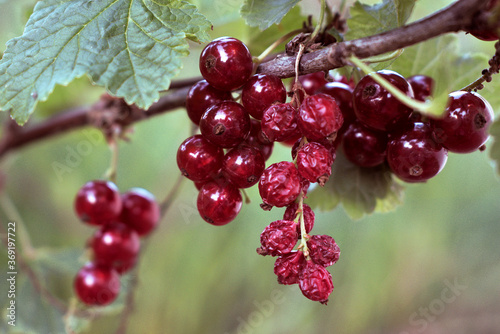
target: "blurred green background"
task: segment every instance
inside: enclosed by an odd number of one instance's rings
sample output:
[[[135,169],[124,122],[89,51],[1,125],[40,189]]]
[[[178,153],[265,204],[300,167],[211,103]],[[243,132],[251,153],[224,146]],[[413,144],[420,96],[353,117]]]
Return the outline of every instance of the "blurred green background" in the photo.
[[[486,152],[464,155],[450,154],[446,168],[436,177],[425,184],[408,185],[403,205],[391,213],[370,215],[358,221],[351,221],[340,206],[332,212],[317,213],[314,234],[332,234],[342,250],[340,261],[330,268],[335,287],[327,306],[307,300],[296,286],[279,286],[273,271],[273,259],[256,255],[260,233],[266,225],[282,216],[284,210],[276,208],[269,212],[262,212],[256,187],[248,191],[253,203],[244,206],[238,218],[227,226],[215,227],[206,223],[198,216],[195,203],[197,192],[190,182],[183,182],[178,196],[157,230],[147,242],[136,273],[123,277],[122,282],[125,292],[135,274],[138,279],[135,308],[129,318],[128,333],[260,333],[337,333],[342,334],[473,333],[500,333],[500,183]],[[98,130],[84,129],[50,139],[14,152],[0,162],[2,222],[23,220],[35,251],[26,255],[48,289],[66,303],[73,298],[72,277],[85,261],[84,244],[94,230],[80,223],[73,212],[73,198],[79,188],[89,180],[102,177],[109,165],[110,152]],[[174,157],[178,146],[190,134],[191,124],[182,109],[136,124],[129,143],[121,142],[117,184],[123,192],[131,187],[144,187],[161,199],[165,198],[179,174]],[[2,313],[0,332],[26,333],[29,327],[42,334],[65,332],[64,328],[52,322],[52,317],[62,319],[45,300],[39,300],[21,270],[18,276],[18,320],[25,323],[27,327],[8,328],[5,324],[6,253],[2,244],[0,255],[0,309]],[[103,91],[83,78],[66,87],[58,87],[47,103],[43,103],[31,121],[36,122],[57,111],[94,102]],[[214,0],[211,6],[200,0],[200,11],[214,22],[213,38],[227,34],[247,40],[253,33],[237,17],[241,0]],[[6,40],[19,34],[34,1],[0,1],[1,51]],[[95,316],[87,327],[73,319],[71,325],[85,327],[82,333],[114,333],[119,322],[120,306],[109,306],[103,316]],[[442,0],[419,0],[412,18],[419,18],[451,2]],[[181,78],[198,75],[197,59],[202,46],[193,44],[191,55],[185,60]],[[54,169],[54,162],[65,164],[69,151],[87,148],[68,173],[58,174]],[[479,48],[491,54],[492,45],[461,34],[461,47],[465,52]],[[269,163],[289,159],[289,148],[277,145]],[[305,6],[310,10],[317,1],[309,1]],[[18,227],[18,250],[22,246]],[[491,85],[499,86],[499,77]]]

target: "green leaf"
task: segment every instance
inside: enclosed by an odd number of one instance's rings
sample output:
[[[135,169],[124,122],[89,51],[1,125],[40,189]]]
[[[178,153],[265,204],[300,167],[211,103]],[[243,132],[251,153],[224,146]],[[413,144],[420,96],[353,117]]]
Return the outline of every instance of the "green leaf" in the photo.
[[[405,24],[409,17],[413,9],[415,2],[414,0],[385,0],[381,3],[371,6],[363,4],[358,1],[350,8],[350,17],[347,21],[347,23],[349,30],[344,36],[346,40],[352,40],[376,34],[396,28]]]
[[[182,65],[180,58],[188,54],[188,39],[197,42],[208,40],[207,30],[211,25],[197,10],[195,6],[183,1],[167,0],[114,0],[102,1],[80,0],[48,0],[38,2],[27,24],[23,35],[9,41],[3,58],[0,63],[0,110],[9,111],[19,124],[25,123],[36,106],[37,102],[46,100],[53,90],[56,84],[67,85],[74,79],[86,74],[96,83],[105,87],[114,95],[125,98],[128,104],[134,104],[142,108],[147,108],[159,98],[159,91],[169,88],[171,78],[177,75]]]
[[[491,126],[489,130],[493,140],[489,154],[495,165],[496,169],[498,175],[500,175],[500,121],[498,118]]]
[[[273,24],[279,23],[285,15],[289,12],[291,8],[297,4],[301,0],[245,0],[245,1],[240,10],[241,14],[249,26],[258,26],[260,30],[265,30]]]
[[[435,86],[433,94],[433,106],[430,114],[439,116],[444,112],[448,98],[448,94],[466,86],[481,76],[481,71],[488,66],[488,57],[483,54],[464,54],[459,51],[458,41],[457,37],[449,35],[444,35],[427,41],[405,49],[402,55],[394,62],[390,68],[395,71],[406,77],[418,74],[427,75],[435,79]]]
[[[337,152],[337,156],[332,168],[332,174],[329,180],[324,187],[317,187],[308,194],[307,202],[310,206],[323,210],[333,210],[340,202],[349,216],[353,219],[357,219],[361,218],[365,215],[375,212],[387,212],[395,209],[398,205],[402,204],[403,191],[403,187],[395,181],[391,172],[384,166],[369,168],[361,168],[349,162],[341,152]]]

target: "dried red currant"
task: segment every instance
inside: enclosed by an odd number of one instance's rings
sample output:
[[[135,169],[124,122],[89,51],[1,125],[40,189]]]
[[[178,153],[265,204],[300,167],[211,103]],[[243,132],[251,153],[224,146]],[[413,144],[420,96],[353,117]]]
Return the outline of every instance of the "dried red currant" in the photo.
[[[299,283],[299,275],[303,268],[306,262],[305,258],[302,251],[293,251],[289,253],[281,256],[276,259],[274,267],[274,272],[277,276],[278,284],[288,285],[295,284]]]
[[[316,263],[325,267],[330,266],[337,262],[339,258],[340,254],[340,250],[334,239],[330,236],[326,235],[314,235],[307,241],[307,245],[309,250],[309,255],[314,263]]]
[[[261,234],[260,239],[262,247],[258,248],[257,251],[260,255],[269,255],[274,256],[283,255],[291,252],[297,243],[298,239],[298,236],[295,222],[286,220],[279,220],[271,223],[267,226]]]
[[[301,135],[298,129],[295,114],[296,116],[296,110],[292,107],[290,103],[284,103],[282,104],[275,104],[266,109],[263,115],[261,125],[262,131],[266,139],[272,142],[276,141],[281,142]]]
[[[298,171],[294,164],[291,162],[282,161],[271,165],[265,169],[260,179],[258,188],[261,197],[264,203],[263,208],[269,210],[272,206],[281,207],[285,206],[293,202],[298,196],[301,190],[301,184]]]
[[[323,304],[327,304],[329,296],[334,288],[331,275],[326,269],[326,268],[309,260],[303,268],[304,269],[300,272],[299,281],[299,286],[304,296],[311,300],[320,302]]]
[[[335,99],[328,95],[319,93],[305,98],[298,111],[297,121],[299,128],[304,136],[313,141],[322,139],[339,130],[343,123],[343,117],[339,107],[336,102]]]
[[[314,225],[315,219],[315,214],[308,204],[303,203],[303,213],[305,228],[306,233],[309,233],[312,229]],[[283,215],[283,219],[286,220],[294,221],[299,213],[299,203],[295,202],[289,205],[288,205]],[[300,221],[298,221],[297,226],[297,232],[300,239],[301,235]]]
[[[297,168],[301,176],[311,182],[318,182],[320,186],[324,186],[326,182],[331,174],[331,169],[334,159],[329,150],[319,143],[313,142],[309,142],[297,151]]]

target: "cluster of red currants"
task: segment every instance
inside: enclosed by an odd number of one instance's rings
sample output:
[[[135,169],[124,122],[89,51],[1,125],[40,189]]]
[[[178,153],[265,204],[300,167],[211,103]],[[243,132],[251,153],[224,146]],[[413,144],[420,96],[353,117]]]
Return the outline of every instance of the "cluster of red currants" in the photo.
[[[140,237],[148,236],[158,224],[160,215],[159,207],[153,195],[144,189],[140,188],[133,188],[122,194],[114,183],[107,181],[96,180],[86,183],[78,192],[75,199],[75,210],[77,215],[83,222],[99,228],[89,240],[87,244],[92,252],[92,261],[88,263],[77,273],[74,283],[75,292],[81,301],[88,305],[106,305],[114,301],[120,292],[120,275],[124,274],[135,266],[140,249]]]

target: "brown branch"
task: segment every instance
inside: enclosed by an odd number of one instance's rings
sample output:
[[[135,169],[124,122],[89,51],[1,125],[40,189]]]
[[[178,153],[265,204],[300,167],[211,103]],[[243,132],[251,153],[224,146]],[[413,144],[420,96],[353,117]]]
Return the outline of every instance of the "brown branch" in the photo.
[[[376,35],[359,39],[335,44],[314,52],[304,54],[300,62],[300,74],[304,74],[337,68],[347,65],[347,59],[351,54],[361,58],[374,56],[401,49],[446,33],[462,30],[468,30],[481,20],[481,9],[485,7],[487,2],[483,0],[459,0],[453,4],[423,19],[402,27]],[[121,126],[127,126],[142,120],[183,106],[189,86],[201,78],[192,78],[173,82],[171,88],[180,88],[165,96],[145,111],[130,106],[127,114],[122,114],[123,107],[105,100],[100,101],[90,108],[79,108],[61,113],[38,124],[22,128],[12,123],[7,125],[3,137],[0,141],[0,159],[9,151],[40,140],[84,126],[96,126],[104,130],[115,123]],[[295,76],[295,56],[280,56],[261,64],[257,69],[258,73],[272,74],[282,78]]]

